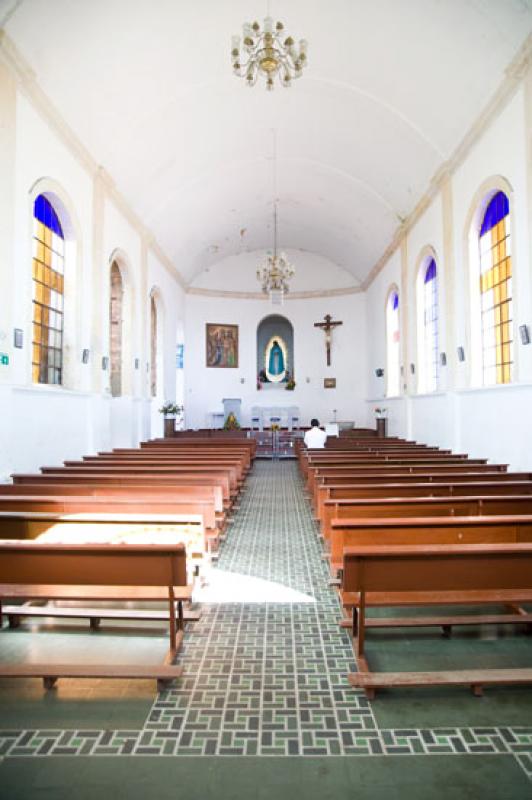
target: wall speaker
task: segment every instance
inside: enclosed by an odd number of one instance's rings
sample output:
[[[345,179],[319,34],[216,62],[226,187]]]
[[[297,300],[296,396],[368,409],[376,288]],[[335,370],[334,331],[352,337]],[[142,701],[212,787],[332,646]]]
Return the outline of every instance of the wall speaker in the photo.
[[[459,346],[458,348],[457,346],[457,351],[458,361],[460,362],[464,362],[465,360],[465,351],[463,346]]]
[[[89,360],[90,352],[88,348],[84,348],[82,352],[82,358],[81,360],[83,364],[88,364]]]
[[[21,329],[15,328],[14,331],[14,337],[13,341],[14,343],[14,347],[17,348],[21,349],[23,346],[23,330]]]
[[[525,324],[519,326],[519,331],[521,342],[524,346],[530,344],[531,340],[530,335],[530,331],[529,327]]]
[[[102,370],[106,371],[108,369],[109,365],[109,360],[108,356],[103,356],[102,359]]]

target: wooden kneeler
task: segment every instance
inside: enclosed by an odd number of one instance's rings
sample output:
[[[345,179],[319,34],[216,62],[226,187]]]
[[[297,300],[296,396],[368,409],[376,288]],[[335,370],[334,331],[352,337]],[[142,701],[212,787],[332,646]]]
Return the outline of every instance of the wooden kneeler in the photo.
[[[398,627],[422,625],[441,626],[447,634],[454,624],[517,623],[532,624],[532,614],[522,607],[522,603],[532,603],[532,543],[505,544],[360,546],[344,549],[342,596],[343,605],[353,607],[352,628],[354,650],[359,671],[348,675],[349,684],[357,688],[363,688],[368,698],[373,699],[378,688],[447,685],[470,685],[476,697],[482,695],[484,686],[504,684],[517,685],[532,684],[532,668],[520,669],[455,670],[428,672],[372,672],[365,655],[365,637],[367,627]],[[504,613],[485,615],[413,617],[366,619],[366,607],[407,605],[416,606],[444,604],[502,604],[508,610]]]

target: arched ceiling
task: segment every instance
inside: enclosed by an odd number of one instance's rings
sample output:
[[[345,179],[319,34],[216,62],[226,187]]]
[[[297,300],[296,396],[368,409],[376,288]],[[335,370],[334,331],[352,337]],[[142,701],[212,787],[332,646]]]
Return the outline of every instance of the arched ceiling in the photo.
[[[309,41],[308,66],[302,78],[288,90],[278,87],[270,94],[260,84],[250,90],[232,74],[229,55],[232,34],[240,33],[243,21],[263,20],[267,9],[265,0],[90,0],[0,0],[0,21],[36,75],[39,84],[98,163],[102,164],[136,213],[143,219],[188,285],[213,264],[239,253],[272,247],[273,141],[275,135],[280,246],[312,252],[333,262],[350,274],[353,286],[362,283],[391,240],[399,224],[413,210],[433,176],[457,146],[502,81],[506,69],[532,29],[532,0],[270,0],[271,12],[295,38]]]

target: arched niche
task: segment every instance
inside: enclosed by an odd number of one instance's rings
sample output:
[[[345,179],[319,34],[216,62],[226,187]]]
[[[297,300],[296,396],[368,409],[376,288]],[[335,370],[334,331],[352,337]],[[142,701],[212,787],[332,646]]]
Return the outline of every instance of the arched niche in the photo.
[[[289,320],[279,314],[272,314],[264,318],[259,324],[257,330],[257,376],[263,387],[273,387],[286,383],[289,379],[294,377],[294,366],[293,327]]]

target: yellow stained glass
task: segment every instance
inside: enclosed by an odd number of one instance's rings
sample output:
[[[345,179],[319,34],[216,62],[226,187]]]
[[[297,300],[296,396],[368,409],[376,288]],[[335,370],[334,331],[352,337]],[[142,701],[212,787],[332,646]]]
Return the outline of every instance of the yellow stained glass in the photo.
[[[64,269],[63,255],[64,251],[64,240],[45,224],[34,218],[33,225],[34,236],[32,269],[33,283],[33,334],[32,357],[32,375],[35,382],[61,384],[62,354],[62,335],[63,317],[57,310],[62,310],[64,285],[63,277]]]

